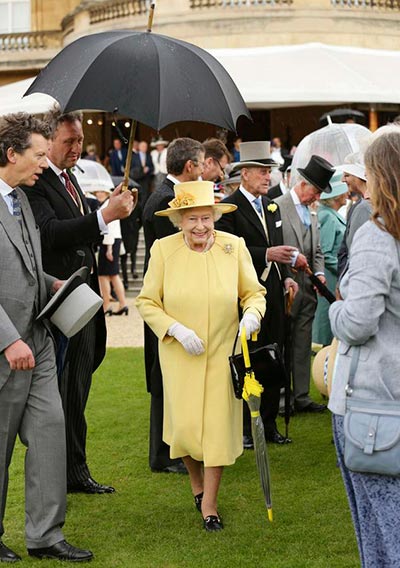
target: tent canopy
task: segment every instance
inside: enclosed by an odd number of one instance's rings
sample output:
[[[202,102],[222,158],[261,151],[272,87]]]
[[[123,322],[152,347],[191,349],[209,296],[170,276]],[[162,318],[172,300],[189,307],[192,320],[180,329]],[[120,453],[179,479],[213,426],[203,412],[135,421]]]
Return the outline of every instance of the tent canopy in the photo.
[[[334,105],[348,102],[363,103],[400,103],[400,52],[350,47],[331,46],[319,43],[311,43],[302,45],[208,50],[215,56],[231,75],[249,108],[271,108],[316,105]]]
[[[299,45],[245,48],[213,49],[207,50],[218,59],[234,80],[249,108],[261,108],[266,109],[315,105],[334,105],[346,103],[390,103],[400,104],[400,52],[350,47],[331,46],[319,43],[311,43]],[[34,113],[42,112],[49,109],[54,103],[53,99],[46,95],[34,94],[22,99],[23,95],[34,78],[0,87],[0,114],[23,110]]]

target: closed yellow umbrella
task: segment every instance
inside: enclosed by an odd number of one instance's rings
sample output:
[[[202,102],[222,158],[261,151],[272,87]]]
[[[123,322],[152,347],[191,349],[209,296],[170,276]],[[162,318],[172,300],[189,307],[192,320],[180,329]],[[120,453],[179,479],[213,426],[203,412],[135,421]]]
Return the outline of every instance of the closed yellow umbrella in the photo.
[[[268,519],[271,523],[273,519],[272,509],[271,490],[269,463],[265,438],[264,426],[260,415],[261,395],[263,391],[263,387],[257,380],[251,366],[245,328],[241,330],[241,340],[243,356],[245,367],[245,374],[243,392],[242,396],[247,403],[249,407],[251,418],[251,426],[254,445],[254,450],[257,467],[268,513]]]

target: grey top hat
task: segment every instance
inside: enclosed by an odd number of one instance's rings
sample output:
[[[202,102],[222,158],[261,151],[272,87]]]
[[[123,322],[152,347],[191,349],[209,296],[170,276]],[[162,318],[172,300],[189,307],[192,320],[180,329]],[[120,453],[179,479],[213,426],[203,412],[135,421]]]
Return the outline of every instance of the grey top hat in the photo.
[[[72,274],[70,278],[63,284],[37,317],[37,320],[48,319],[67,337],[71,337],[80,331],[96,313],[102,304],[102,300],[85,282],[88,276],[89,270],[87,267],[82,267]]]
[[[277,167],[280,165],[273,160],[272,159],[270,153],[270,141],[253,141],[251,142],[246,142],[240,143],[240,161],[234,164],[231,171],[236,171],[243,168],[254,167]]]

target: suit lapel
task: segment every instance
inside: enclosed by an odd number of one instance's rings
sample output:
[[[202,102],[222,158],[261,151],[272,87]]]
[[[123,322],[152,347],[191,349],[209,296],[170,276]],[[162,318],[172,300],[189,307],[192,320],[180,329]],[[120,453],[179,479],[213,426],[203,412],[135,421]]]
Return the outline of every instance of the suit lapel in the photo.
[[[261,221],[257,213],[254,208],[246,197],[242,193],[238,188],[235,194],[236,198],[236,202],[239,210],[251,225],[253,225],[261,234],[266,242],[268,243],[267,234],[266,236],[265,230]]]
[[[33,275],[32,264],[29,258],[28,252],[23,240],[21,228],[18,221],[11,215],[3,198],[0,198],[0,222],[3,226],[10,240],[18,250],[29,272]],[[21,203],[21,211],[25,220],[26,218],[25,205],[22,198]],[[19,190],[18,194],[19,198],[21,194]]]
[[[297,238],[300,248],[302,248],[303,244],[303,239],[301,223],[296,207],[291,196],[290,191],[282,197],[282,203],[287,203],[287,214],[288,220],[292,227]]]
[[[68,193],[65,187],[59,178],[53,170],[49,167],[48,169],[44,171],[41,175],[42,179],[50,186],[50,190],[58,193],[75,217],[81,216],[81,212]]]

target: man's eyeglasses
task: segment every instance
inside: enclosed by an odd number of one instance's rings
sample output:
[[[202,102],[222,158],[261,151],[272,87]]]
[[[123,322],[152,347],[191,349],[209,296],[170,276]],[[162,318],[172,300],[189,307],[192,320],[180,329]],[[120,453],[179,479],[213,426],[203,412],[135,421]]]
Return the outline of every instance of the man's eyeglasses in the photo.
[[[217,163],[221,171],[222,175],[223,178],[225,175],[225,170],[223,166],[222,168],[222,166],[218,159],[217,159],[213,157],[213,161]]]

